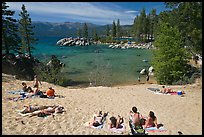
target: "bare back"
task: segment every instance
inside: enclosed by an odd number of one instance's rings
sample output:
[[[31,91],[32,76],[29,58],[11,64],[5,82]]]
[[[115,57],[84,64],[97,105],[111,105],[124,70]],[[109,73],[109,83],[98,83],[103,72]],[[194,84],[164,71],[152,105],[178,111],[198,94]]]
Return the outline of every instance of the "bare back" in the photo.
[[[132,118],[133,122],[135,125],[136,126],[140,124],[140,122],[139,113],[134,113]]]

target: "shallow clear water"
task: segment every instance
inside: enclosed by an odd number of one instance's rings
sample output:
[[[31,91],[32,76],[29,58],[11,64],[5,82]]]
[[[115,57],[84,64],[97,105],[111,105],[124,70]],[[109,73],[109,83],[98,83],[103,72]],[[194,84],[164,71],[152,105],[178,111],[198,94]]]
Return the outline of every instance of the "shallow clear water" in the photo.
[[[58,37],[46,37],[40,38],[38,42],[35,46],[36,50],[32,54],[40,60],[45,61],[49,60],[53,54],[57,56],[66,66],[62,69],[62,73],[66,76],[73,81],[84,81],[88,82],[91,80],[95,80],[94,74],[99,74],[96,76],[100,79],[104,79],[112,83],[112,85],[125,84],[132,84],[137,83],[137,80],[140,70],[144,68],[148,69],[150,67],[149,63],[151,60],[152,53],[151,50],[143,49],[112,49],[108,47],[109,45],[80,46],[64,47],[57,46],[56,43],[60,38]],[[140,78],[141,80],[145,79],[145,76]],[[148,60],[148,62],[144,62],[143,59]]]

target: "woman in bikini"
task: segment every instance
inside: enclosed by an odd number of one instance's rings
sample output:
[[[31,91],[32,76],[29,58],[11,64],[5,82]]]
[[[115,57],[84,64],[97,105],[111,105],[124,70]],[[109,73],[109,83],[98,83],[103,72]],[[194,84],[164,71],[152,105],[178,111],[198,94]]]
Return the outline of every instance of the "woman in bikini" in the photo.
[[[123,117],[122,118],[119,114],[117,120],[116,117],[112,116],[113,117],[110,117],[109,127],[110,129],[113,128],[117,128],[115,129],[120,128],[121,128],[121,124],[125,123],[124,122]]]
[[[144,128],[151,127],[157,127],[157,117],[155,116],[153,111],[150,111],[149,114],[149,116],[145,123]]]
[[[42,84],[38,78],[38,76],[36,74],[34,77],[34,88],[38,88],[35,90],[39,90],[39,84],[42,85]]]
[[[132,122],[136,128],[136,126],[140,126],[140,119],[143,118],[141,114],[140,115],[138,111],[137,113],[137,109],[134,105],[134,107],[132,107],[132,111],[130,111],[130,122]]]
[[[102,115],[102,111],[99,111],[98,115],[95,114],[93,117],[93,121],[91,121],[89,122],[89,126],[96,126],[94,127],[101,125],[103,123],[104,119],[108,114],[108,112],[103,114]]]
[[[35,113],[32,113],[30,116],[30,117],[38,115],[37,116],[39,117],[43,117],[47,115],[50,115],[54,113],[60,113],[65,112],[64,107],[62,106],[51,106],[47,108],[42,110]]]
[[[56,107],[54,106],[44,106],[32,105],[34,106],[30,105],[25,105],[23,110],[20,112],[23,114],[27,113],[31,113],[35,111],[40,110],[46,109],[50,107]]]

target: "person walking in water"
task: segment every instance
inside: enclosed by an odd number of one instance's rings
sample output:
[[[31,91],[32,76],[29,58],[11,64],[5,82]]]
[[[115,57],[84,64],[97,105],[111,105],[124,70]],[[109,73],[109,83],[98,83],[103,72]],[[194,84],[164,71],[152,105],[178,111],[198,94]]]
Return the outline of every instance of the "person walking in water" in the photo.
[[[140,74],[138,77],[138,82],[140,82]]]
[[[147,73],[146,81],[149,81],[149,75]]]

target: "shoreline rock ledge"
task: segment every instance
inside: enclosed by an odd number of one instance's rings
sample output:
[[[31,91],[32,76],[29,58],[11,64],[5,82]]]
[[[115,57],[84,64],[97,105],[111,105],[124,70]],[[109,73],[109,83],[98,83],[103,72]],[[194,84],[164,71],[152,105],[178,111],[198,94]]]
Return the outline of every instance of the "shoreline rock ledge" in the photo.
[[[71,37],[67,38],[63,38],[58,41],[57,41],[56,45],[65,46],[88,46],[94,44],[94,41],[92,39],[82,38],[78,38],[80,37],[74,38]]]

